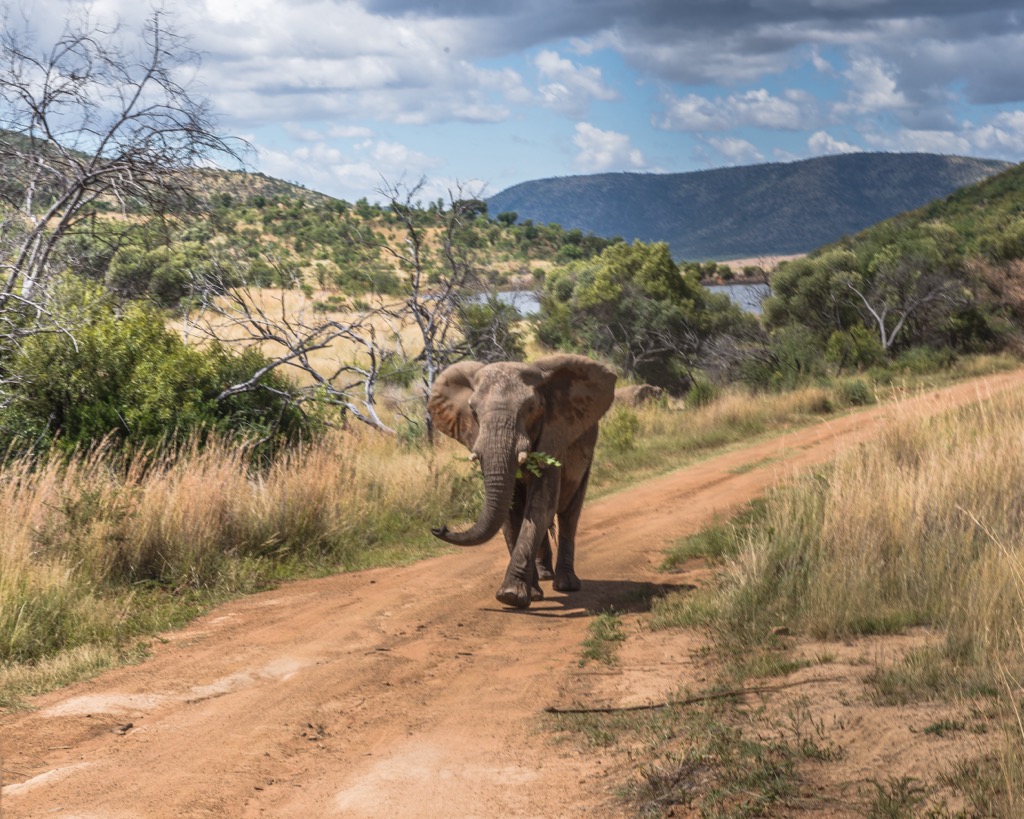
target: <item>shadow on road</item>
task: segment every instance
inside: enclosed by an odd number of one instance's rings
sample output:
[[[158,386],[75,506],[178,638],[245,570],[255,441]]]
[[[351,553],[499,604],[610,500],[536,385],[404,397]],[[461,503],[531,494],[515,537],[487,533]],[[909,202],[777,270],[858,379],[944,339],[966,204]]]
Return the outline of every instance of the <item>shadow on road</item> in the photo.
[[[695,590],[696,586],[683,582],[670,582],[660,583],[625,580],[606,580],[584,579],[581,591],[568,594],[552,591],[549,584],[543,584],[545,595],[544,600],[534,602],[529,609],[515,609],[497,605],[482,607],[480,610],[520,616],[569,618],[592,617],[602,612],[612,610],[619,613],[642,613],[650,611],[652,600],[672,592],[683,592]]]

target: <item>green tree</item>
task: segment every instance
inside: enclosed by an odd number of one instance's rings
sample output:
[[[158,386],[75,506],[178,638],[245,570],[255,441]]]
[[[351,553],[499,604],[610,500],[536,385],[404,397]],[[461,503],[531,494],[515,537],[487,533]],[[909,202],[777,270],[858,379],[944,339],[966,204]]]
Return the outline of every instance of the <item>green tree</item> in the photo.
[[[525,357],[525,345],[523,337],[516,326],[522,317],[514,306],[501,301],[495,294],[489,294],[484,302],[463,302],[460,306],[459,325],[472,358],[488,363],[499,361],[522,361]]]
[[[727,296],[712,294],[690,274],[682,274],[664,243],[646,244],[638,242],[631,245],[620,243],[608,247],[597,257],[552,270],[546,278],[537,330],[539,340],[547,346],[580,350],[609,358],[630,377],[680,392],[688,386],[694,369],[700,365],[710,342],[722,334],[742,331],[756,321],[733,304]]]
[[[221,398],[222,391],[245,373],[261,365],[262,358],[254,349],[235,357],[215,343],[199,349],[186,346],[176,334],[166,329],[164,316],[156,308],[136,301],[118,309],[98,286],[69,278],[60,283],[56,297],[62,323],[71,329],[68,333],[37,334],[25,340],[17,354],[5,362],[5,378],[18,387],[9,396],[0,424],[0,439],[5,445],[52,441],[64,449],[91,444],[109,435],[133,444],[149,445],[182,440],[196,433],[217,430],[264,437],[297,434],[305,423],[297,408],[283,399],[284,381],[275,374],[262,392]]]
[[[197,242],[177,242],[172,245],[164,245],[148,250],[140,246],[130,245],[119,249],[112,258],[105,277],[108,288],[122,299],[127,300],[146,298],[161,306],[170,307],[175,305],[190,292],[191,284],[208,276],[211,266],[211,258],[206,246]]]
[[[860,315],[853,301],[853,294],[845,284],[859,270],[859,260],[852,251],[833,248],[823,254],[790,261],[781,265],[771,280],[771,294],[763,303],[763,313],[766,323],[772,327],[800,324],[811,329],[824,341],[835,331],[840,331],[860,322]]]

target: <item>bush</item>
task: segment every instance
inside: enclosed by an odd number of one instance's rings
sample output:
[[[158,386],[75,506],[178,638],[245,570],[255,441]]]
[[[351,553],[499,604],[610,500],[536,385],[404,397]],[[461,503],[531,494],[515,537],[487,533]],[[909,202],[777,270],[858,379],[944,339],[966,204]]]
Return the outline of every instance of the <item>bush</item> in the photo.
[[[616,407],[605,418],[601,427],[601,434],[604,444],[610,449],[617,452],[623,452],[635,449],[641,426],[638,416],[632,409],[621,405]]]
[[[692,408],[699,408],[707,406],[714,402],[717,398],[719,393],[718,389],[711,381],[704,377],[698,377],[694,379],[686,398],[687,405]]]
[[[837,387],[838,395],[840,400],[844,405],[853,406],[865,406],[875,403],[875,397],[873,391],[866,381],[862,379],[840,381]]]
[[[503,302],[492,292],[484,302],[464,302],[459,307],[459,326],[470,349],[473,358],[486,363],[501,361],[522,361],[525,357],[525,346],[523,336],[515,327],[522,317],[515,306]]]
[[[28,338],[8,363],[8,375],[16,385],[9,408],[0,421],[0,444],[7,446],[19,441],[54,442],[64,450],[90,445],[110,435],[132,444],[151,445],[185,439],[197,432],[217,430],[264,438],[278,434],[295,435],[309,427],[305,417],[278,394],[267,391],[246,392],[218,401],[218,396],[226,387],[249,378],[264,361],[255,349],[234,356],[217,344],[199,349],[186,346],[177,335],[165,328],[165,317],[156,309],[136,301],[116,312],[97,286],[71,280],[62,287],[63,311],[71,334],[41,334]],[[288,384],[272,373],[266,383],[280,389]]]
[[[883,363],[885,359],[885,352],[878,335],[860,325],[855,325],[847,330],[834,332],[829,338],[825,350],[825,360],[836,368],[837,372],[841,372],[845,368],[865,369]]]
[[[951,350],[917,346],[906,350],[899,354],[894,363],[897,368],[912,374],[928,374],[950,368],[957,358]]]

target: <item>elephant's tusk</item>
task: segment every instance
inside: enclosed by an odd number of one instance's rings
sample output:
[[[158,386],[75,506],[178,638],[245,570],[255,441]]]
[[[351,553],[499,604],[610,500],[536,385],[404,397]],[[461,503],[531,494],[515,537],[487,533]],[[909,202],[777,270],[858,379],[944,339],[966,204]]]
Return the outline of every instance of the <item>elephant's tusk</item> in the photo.
[[[528,458],[528,452],[524,451],[518,454],[518,462],[520,466],[526,462]]]
[[[471,453],[468,457],[469,462],[475,462],[479,460],[479,456],[475,453]]]

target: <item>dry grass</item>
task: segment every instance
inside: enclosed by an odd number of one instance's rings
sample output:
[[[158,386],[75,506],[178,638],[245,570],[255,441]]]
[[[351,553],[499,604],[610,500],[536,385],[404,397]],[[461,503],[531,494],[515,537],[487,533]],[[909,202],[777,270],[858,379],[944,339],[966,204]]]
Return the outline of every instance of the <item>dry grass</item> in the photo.
[[[782,607],[776,614],[820,638],[917,624],[940,625],[949,629],[951,646],[978,658],[1017,656],[1024,659],[1020,651],[1024,581],[1024,512],[1019,489],[1024,479],[1024,397],[1018,394],[999,398],[952,414],[925,419],[909,416],[888,429],[879,440],[844,457],[825,476],[806,477],[795,491],[780,492],[771,502],[764,532],[774,532],[769,540],[761,534],[750,541],[734,568],[733,587],[740,596],[775,568],[794,569],[773,599]]]
[[[654,608],[656,626],[704,624],[727,654],[749,668],[750,658],[778,644],[779,630],[826,639],[901,632],[913,626],[926,626],[939,637],[936,648],[911,652],[902,660],[876,669],[870,676],[880,703],[984,698],[993,703],[1006,730],[1006,743],[998,754],[977,762],[961,786],[989,806],[984,815],[1024,816],[1024,721],[1019,703],[1024,684],[1024,502],[1024,393],[1002,395],[958,411],[929,418],[906,414],[877,440],[849,452],[831,466],[775,492],[734,527],[719,527],[707,538],[723,567],[720,588],[709,593],[667,599]]]
[[[591,481],[592,491],[599,493],[680,468],[715,451],[812,422],[844,406],[832,389],[812,387],[790,392],[755,396],[742,389],[729,389],[705,407],[691,408],[679,403],[664,408],[654,404],[639,408],[615,407],[602,421],[602,430]]]
[[[127,646],[135,636],[174,626],[225,596],[261,588],[284,577],[411,560],[439,550],[428,529],[442,519],[472,517],[477,499],[476,483],[466,468],[443,452],[398,447],[378,435],[349,433],[289,452],[263,471],[254,471],[244,448],[219,442],[172,456],[126,458],[101,448],[91,454],[37,464],[23,458],[7,463],[0,477],[0,518],[6,522],[0,535],[0,671],[9,676],[15,663],[32,663],[102,645]]]
[[[404,350],[413,358],[421,352],[423,344],[419,329],[409,316],[400,324],[376,315],[367,319],[361,311],[332,309],[330,299],[339,295],[337,291],[265,288],[252,288],[247,295],[253,309],[263,312],[269,319],[295,326],[319,326],[333,321],[341,325],[364,323],[368,333],[371,327],[379,341],[384,341],[387,348],[397,352]],[[340,339],[325,348],[311,351],[308,356],[309,362],[318,373],[327,374],[334,372],[343,364],[367,364],[365,347]],[[248,331],[227,317],[207,316],[205,329],[190,327],[178,319],[168,325],[190,343],[202,344],[211,330],[215,337],[227,343],[246,341]],[[281,371],[302,385],[312,383],[312,377],[300,367],[286,365]],[[264,356],[273,357],[286,353],[284,345],[273,342],[263,342],[258,345]],[[349,302],[358,301],[358,297],[345,296]],[[390,303],[398,300],[393,297],[384,297]]]

